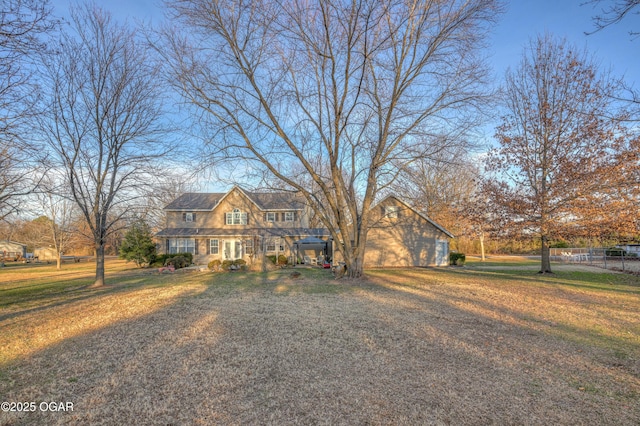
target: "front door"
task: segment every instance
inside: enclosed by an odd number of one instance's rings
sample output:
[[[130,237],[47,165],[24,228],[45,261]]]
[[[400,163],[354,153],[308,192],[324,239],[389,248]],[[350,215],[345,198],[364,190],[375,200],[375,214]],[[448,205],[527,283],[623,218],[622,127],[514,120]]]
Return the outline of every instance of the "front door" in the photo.
[[[224,244],[224,260],[234,260],[242,258],[243,256],[242,242],[239,240],[226,240]]]

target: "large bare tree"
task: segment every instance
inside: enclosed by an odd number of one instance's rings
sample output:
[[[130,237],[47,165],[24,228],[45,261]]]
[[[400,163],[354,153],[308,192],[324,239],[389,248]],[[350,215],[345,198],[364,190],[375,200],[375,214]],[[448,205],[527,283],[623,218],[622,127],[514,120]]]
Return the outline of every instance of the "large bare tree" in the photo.
[[[32,134],[29,120],[37,111],[38,92],[33,77],[33,55],[42,53],[47,49],[42,37],[49,33],[55,26],[55,21],[50,18],[50,8],[47,1],[37,0],[3,0],[0,4],[0,219],[18,210],[21,197],[31,192],[38,180],[33,174],[35,164],[40,152],[33,147],[33,142],[28,136]]]
[[[324,227],[328,228],[345,261],[351,277],[361,276],[372,205],[405,166],[460,142],[486,95],[483,84],[485,69],[479,56],[483,38],[500,8],[495,0],[436,1],[360,0],[330,0],[324,1],[268,0],[246,1],[177,0],[166,2],[175,22],[182,24],[188,33],[182,39],[174,27],[167,31],[173,80],[187,100],[198,108],[201,121],[206,121],[210,145],[222,158],[252,160],[252,168],[263,169],[305,197]]]
[[[86,222],[95,246],[96,260],[95,287],[104,284],[104,248],[109,234],[115,232],[123,216],[131,212],[130,205],[141,194],[150,175],[160,170],[152,163],[163,151],[161,113],[162,86],[158,84],[157,65],[146,48],[139,41],[134,30],[113,22],[109,14],[95,6],[87,5],[72,9],[73,32],[63,33],[58,47],[58,54],[47,62],[45,79],[50,100],[47,117],[43,121],[44,135],[52,149],[52,166],[64,170],[71,195]]]
[[[618,199],[616,193],[624,191],[625,179],[637,166],[637,155],[625,130],[621,125],[626,115],[615,104],[616,92],[621,86],[619,82],[600,70],[589,54],[547,34],[532,41],[517,69],[507,73],[505,87],[506,115],[496,134],[500,147],[492,151],[487,159],[487,169],[494,174],[485,183],[486,193],[495,203],[494,219],[506,225],[503,231],[513,230],[521,235],[537,236],[541,242],[541,273],[551,272],[549,252],[549,240],[573,231],[581,222],[588,227],[586,220],[597,215],[607,215],[606,202],[600,204],[605,210],[598,212],[596,203],[588,203],[590,209],[584,210],[585,200],[597,198],[601,201]],[[624,158],[627,170],[623,174],[620,162]]]

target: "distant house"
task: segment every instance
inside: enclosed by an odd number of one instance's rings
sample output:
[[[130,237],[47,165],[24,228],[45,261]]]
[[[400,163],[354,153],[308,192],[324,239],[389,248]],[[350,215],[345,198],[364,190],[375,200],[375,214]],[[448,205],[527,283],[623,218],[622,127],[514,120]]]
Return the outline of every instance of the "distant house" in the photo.
[[[47,260],[57,260],[57,253],[55,249],[50,247],[42,247],[34,249],[34,257],[35,257],[42,261],[42,260],[46,261]]]
[[[637,255],[640,255],[640,244],[628,244],[624,245],[623,244],[616,246],[624,250],[629,254],[634,253]]]
[[[26,258],[27,250],[27,245],[25,244],[7,240],[2,240],[0,243],[0,256],[4,259],[16,260],[19,258]]]
[[[165,207],[167,226],[155,236],[160,240],[161,252],[170,253],[191,252],[195,263],[204,264],[214,259],[227,260],[243,259],[248,261],[256,255],[283,255],[292,260],[319,257],[341,259],[336,245],[327,229],[310,227],[311,212],[301,196],[291,192],[250,192],[236,186],[226,193],[185,193]],[[427,266],[448,265],[449,239],[454,235],[398,198],[390,196],[384,199],[374,207],[372,225],[368,235],[364,267]]]

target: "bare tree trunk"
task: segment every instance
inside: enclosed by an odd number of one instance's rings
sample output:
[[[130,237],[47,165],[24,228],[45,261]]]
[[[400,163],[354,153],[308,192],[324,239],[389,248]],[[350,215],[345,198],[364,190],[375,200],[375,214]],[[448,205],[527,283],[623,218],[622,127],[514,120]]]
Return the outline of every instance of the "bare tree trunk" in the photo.
[[[360,254],[356,256],[352,254],[348,255],[345,255],[345,262],[347,266],[347,270],[345,275],[349,278],[359,278],[363,276],[364,268],[364,250],[360,249]]]
[[[485,255],[484,238],[484,234],[482,231],[479,236],[480,245],[481,251],[481,261],[483,261],[484,262],[486,260]]]
[[[90,287],[99,287],[104,285],[105,279],[105,271],[104,244],[97,243],[95,248],[96,256],[96,275],[94,284]]]
[[[548,273],[552,273],[551,269],[550,260],[550,250],[547,236],[542,234],[541,241],[541,267],[540,272],[541,274]]]
[[[363,276],[364,270],[364,253],[363,253],[356,257],[354,270],[349,275],[350,278],[359,278]]]
[[[61,270],[62,258],[60,257],[62,257],[60,252],[57,253],[56,264],[56,268],[57,270]]]

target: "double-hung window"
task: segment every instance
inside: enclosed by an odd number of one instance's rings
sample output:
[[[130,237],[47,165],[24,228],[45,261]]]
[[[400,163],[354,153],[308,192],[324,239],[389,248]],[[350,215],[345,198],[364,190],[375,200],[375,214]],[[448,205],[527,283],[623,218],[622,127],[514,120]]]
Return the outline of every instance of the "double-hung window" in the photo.
[[[294,220],[294,212],[285,212],[285,222],[293,222]]]
[[[219,240],[217,239],[211,239],[210,242],[210,254],[219,254]]]
[[[169,240],[169,254],[182,253],[190,253],[195,254],[195,239],[185,238],[174,238]]]
[[[267,238],[265,242],[265,251],[268,252],[275,252],[276,247],[276,243],[274,238]]]
[[[276,248],[279,252],[284,252],[285,249],[284,242],[281,238],[276,237],[273,237],[265,239],[265,251],[271,253],[276,252]]]
[[[253,239],[246,239],[244,243],[245,252],[247,255],[251,255],[254,254],[254,243]]]

